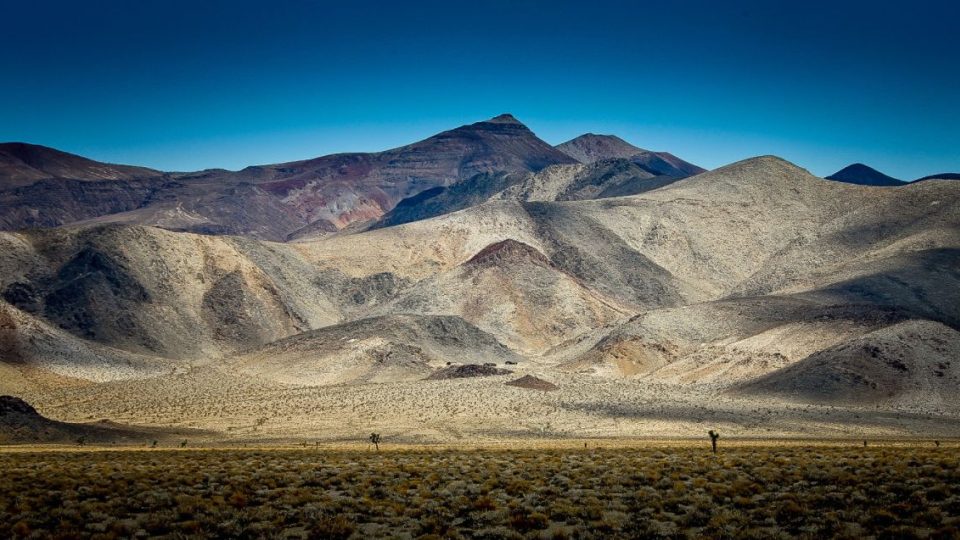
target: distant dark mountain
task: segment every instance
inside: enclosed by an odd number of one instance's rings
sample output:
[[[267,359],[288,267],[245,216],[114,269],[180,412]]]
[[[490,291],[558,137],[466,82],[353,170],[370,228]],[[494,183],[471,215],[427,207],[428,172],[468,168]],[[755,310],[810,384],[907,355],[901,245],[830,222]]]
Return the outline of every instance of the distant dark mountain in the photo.
[[[941,173],[922,177],[914,181],[920,181],[936,179],[960,180],[960,173]]]
[[[0,189],[25,186],[42,179],[62,178],[91,181],[159,177],[161,172],[146,168],[102,163],[40,145],[15,142],[0,144]]]
[[[555,148],[582,163],[588,164],[607,159],[618,158],[629,159],[655,176],[671,176],[679,178],[702,173],[704,169],[683,160],[667,152],[655,152],[636,147],[613,135],[599,135],[588,133],[559,145]]]
[[[555,147],[562,152],[582,163],[592,163],[599,160],[615,158],[629,158],[635,155],[649,151],[635,146],[614,135],[600,135],[588,133],[579,136],[569,141],[560,144]]]
[[[511,115],[506,115],[447,131],[416,143],[384,152],[337,154],[303,161],[249,167],[235,172],[218,169],[189,173],[166,173],[135,167],[108,165],[43,147],[16,142],[0,146],[0,227],[7,230],[34,227],[48,227],[86,221],[132,223],[200,233],[245,235],[278,241],[306,233],[332,232],[356,222],[376,220],[402,200],[432,188],[447,186],[482,173],[538,171],[550,165],[577,162],[540,139]]]
[[[170,180],[164,173],[146,168],[103,163],[43,146],[23,143],[0,143],[0,228],[8,230],[35,227],[51,227],[137,209],[154,193]]]
[[[870,167],[860,163],[855,163],[844,168],[831,175],[826,177],[827,179],[859,185],[876,186],[898,186],[905,185],[907,182],[888,176]]]

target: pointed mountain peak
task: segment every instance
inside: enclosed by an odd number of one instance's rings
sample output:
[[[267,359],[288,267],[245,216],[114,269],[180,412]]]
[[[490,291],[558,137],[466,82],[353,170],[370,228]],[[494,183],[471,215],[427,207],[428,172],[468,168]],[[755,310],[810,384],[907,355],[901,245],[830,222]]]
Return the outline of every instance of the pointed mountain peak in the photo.
[[[487,123],[504,124],[511,124],[523,126],[524,125],[511,114],[509,113],[504,113],[499,115],[488,120]]]
[[[893,178],[878,171],[862,163],[854,163],[827,177],[827,179],[837,181],[861,185],[876,186],[895,186],[904,185],[906,182]]]
[[[506,133],[524,136],[532,136],[533,132],[524,124],[507,112],[489,119],[461,126],[451,131],[454,132],[464,132],[462,131],[474,132],[478,131],[487,132]]]

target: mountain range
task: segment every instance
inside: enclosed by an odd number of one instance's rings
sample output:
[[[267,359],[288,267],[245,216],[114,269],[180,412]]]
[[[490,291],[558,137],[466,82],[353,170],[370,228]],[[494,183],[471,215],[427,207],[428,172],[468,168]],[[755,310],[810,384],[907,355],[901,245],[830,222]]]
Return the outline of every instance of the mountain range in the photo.
[[[578,164],[576,148],[589,148],[593,158],[628,158],[637,164],[636,174],[679,178],[704,171],[669,154],[648,152],[623,143],[619,153],[593,147],[604,137],[586,135],[553,149],[508,113],[483,122],[463,126],[399,148],[376,153],[348,153],[273,165],[252,166],[236,172],[216,169],[188,173],[156,171],[144,168],[100,163],[49,148],[21,143],[0,144],[0,227],[8,230],[90,223],[118,223],[156,226],[171,230],[212,234],[231,234],[278,241],[333,233],[348,227],[372,226],[401,202],[413,203],[446,188],[470,182],[472,196],[491,191],[485,179],[510,173],[510,183],[520,182],[524,173],[534,173],[555,165]]]
[[[936,178],[891,189],[822,179],[778,157],[761,155],[707,172],[668,153],[644,151],[614,136],[585,135],[552,148],[510,115],[502,115],[382,153],[337,155],[278,165],[182,174],[102,164],[46,148],[17,144],[2,145],[0,269],[0,392],[24,398],[46,417],[77,423],[99,418],[158,429],[199,429],[225,439],[350,438],[377,428],[401,441],[446,441],[469,437],[701,435],[706,424],[735,434],[829,436],[960,434],[960,229],[960,183]],[[550,392],[505,383],[530,375]]]

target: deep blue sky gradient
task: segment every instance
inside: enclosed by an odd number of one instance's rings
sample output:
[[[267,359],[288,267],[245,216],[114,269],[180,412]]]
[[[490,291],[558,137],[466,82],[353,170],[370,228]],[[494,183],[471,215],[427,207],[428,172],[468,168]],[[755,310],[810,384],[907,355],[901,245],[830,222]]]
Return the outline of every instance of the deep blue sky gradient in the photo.
[[[759,154],[777,154],[823,176],[858,160],[905,180],[936,172],[960,171],[960,2],[718,2],[714,1],[630,2],[610,1],[378,2],[359,0],[344,2],[149,1],[21,2],[2,0],[4,25],[0,38],[0,138],[48,145],[101,160],[145,165],[167,170],[191,170],[288,161],[344,151],[374,151],[401,145],[453,127],[510,111],[548,142],[557,144],[585,132],[614,133],[639,146],[673,153],[709,168]]]

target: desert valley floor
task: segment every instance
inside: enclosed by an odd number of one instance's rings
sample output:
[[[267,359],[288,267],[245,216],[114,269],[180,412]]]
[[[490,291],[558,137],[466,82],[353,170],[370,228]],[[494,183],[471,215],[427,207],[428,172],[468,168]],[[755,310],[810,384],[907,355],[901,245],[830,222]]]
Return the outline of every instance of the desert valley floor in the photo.
[[[388,444],[448,443],[473,444],[518,439],[699,438],[707,442],[706,431],[715,428],[727,438],[802,438],[806,439],[947,438],[960,436],[960,417],[954,409],[897,411],[876,407],[827,406],[784,403],[781,399],[728,397],[714,387],[623,381],[538,370],[529,371],[558,385],[558,390],[548,392],[505,385],[516,376],[508,375],[464,379],[318,387],[266,384],[230,375],[220,368],[206,367],[184,374],[130,382],[106,383],[24,395],[47,416],[71,422],[95,422],[103,418],[123,424],[191,428],[167,439],[191,439],[191,444],[264,442],[283,443],[357,441],[365,444],[369,432],[379,432]]]

